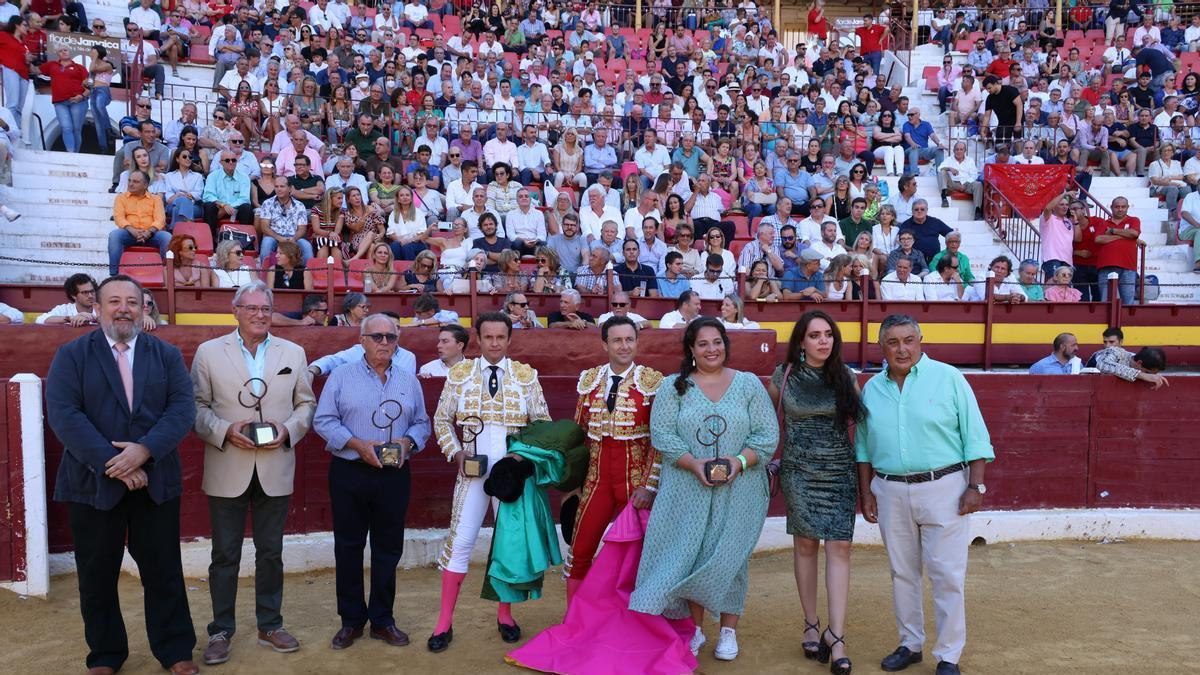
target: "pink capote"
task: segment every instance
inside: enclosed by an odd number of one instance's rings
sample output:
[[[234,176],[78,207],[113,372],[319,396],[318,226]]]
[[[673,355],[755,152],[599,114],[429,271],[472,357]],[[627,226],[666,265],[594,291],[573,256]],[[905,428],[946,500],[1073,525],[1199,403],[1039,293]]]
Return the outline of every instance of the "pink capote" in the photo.
[[[533,670],[564,675],[614,675],[632,673],[651,675],[677,675],[693,672],[699,664],[687,646],[695,630],[692,619],[675,620],[628,610],[629,599],[635,585],[645,531],[651,511],[638,509],[628,504],[605,534],[604,544],[582,584],[574,596],[563,623],[549,628],[506,656],[508,663]]]

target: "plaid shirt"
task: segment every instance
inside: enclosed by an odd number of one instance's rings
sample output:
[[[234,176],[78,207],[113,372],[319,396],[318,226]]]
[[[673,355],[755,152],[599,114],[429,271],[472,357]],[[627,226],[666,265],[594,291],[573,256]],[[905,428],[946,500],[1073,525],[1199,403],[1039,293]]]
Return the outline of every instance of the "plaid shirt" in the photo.
[[[588,265],[582,265],[575,271],[575,282],[576,288],[582,292],[589,293],[599,294],[607,292],[607,271],[603,271],[599,274],[595,274]]]

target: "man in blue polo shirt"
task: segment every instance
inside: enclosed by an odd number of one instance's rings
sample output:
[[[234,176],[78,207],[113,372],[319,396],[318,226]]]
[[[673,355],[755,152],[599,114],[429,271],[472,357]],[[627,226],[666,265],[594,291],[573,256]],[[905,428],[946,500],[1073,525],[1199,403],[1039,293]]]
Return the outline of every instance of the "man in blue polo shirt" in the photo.
[[[812,176],[801,168],[800,157],[793,152],[789,152],[787,160],[787,169],[776,173],[774,177],[778,196],[788,198],[792,204],[792,214],[807,215],[808,211],[807,203],[811,196],[813,183]]]
[[[1062,375],[1079,374],[1081,366],[1081,359],[1077,357],[1078,345],[1077,337],[1070,333],[1060,333],[1053,342],[1053,353],[1033,364],[1029,370],[1029,374],[1044,375]]]
[[[902,131],[907,146],[906,155],[906,161],[913,174],[920,174],[918,163],[920,159],[929,159],[935,172],[944,159],[943,143],[930,123],[921,120],[919,108],[912,108],[907,112],[908,120],[903,126]],[[938,188],[945,188],[942,184]]]
[[[691,290],[690,280],[682,275],[683,267],[683,255],[677,251],[669,251],[664,258],[664,276],[657,280],[657,287],[662,298],[678,298],[683,291]]]

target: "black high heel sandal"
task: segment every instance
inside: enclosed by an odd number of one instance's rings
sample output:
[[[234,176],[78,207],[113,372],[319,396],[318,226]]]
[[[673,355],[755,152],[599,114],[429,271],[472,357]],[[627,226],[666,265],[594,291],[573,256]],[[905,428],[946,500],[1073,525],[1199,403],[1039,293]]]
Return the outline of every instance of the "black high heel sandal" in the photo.
[[[802,642],[802,648],[806,659],[813,660],[818,659],[820,646],[820,618],[815,624],[811,624],[805,620],[805,632],[810,629],[818,631],[819,637],[819,641],[814,641]]]
[[[829,663],[832,651],[832,646],[840,642],[845,646],[844,635],[840,637],[832,633],[832,631],[827,628],[822,634],[820,639],[817,660],[822,664]],[[844,657],[834,661],[830,666],[830,672],[834,675],[850,675],[852,671],[852,664],[849,658]],[[832,643],[828,643],[823,639],[826,633],[830,635],[834,639]]]

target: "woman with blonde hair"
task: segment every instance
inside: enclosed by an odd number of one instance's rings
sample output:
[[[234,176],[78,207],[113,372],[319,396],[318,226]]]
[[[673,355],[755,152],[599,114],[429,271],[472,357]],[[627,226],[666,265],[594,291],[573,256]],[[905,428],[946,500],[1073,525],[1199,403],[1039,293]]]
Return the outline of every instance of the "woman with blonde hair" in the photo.
[[[872,235],[864,230],[858,234],[848,251],[852,258],[855,254],[860,254],[868,261],[865,267],[871,276],[877,278],[877,270],[876,266],[872,261],[874,258],[873,249],[874,251]],[[857,280],[857,274],[853,277]]]
[[[885,270],[888,256],[898,245],[899,228],[900,224],[897,219],[897,213],[894,207],[888,203],[880,207],[876,224],[872,229],[872,238],[874,246],[873,253],[876,259],[875,270]]]
[[[331,188],[325,192],[320,202],[310,210],[310,226],[314,245],[317,249],[314,257],[323,260],[332,255],[338,264],[342,264],[341,239],[336,226],[344,199],[344,194],[341,188]]]
[[[244,252],[240,243],[230,240],[226,240],[218,243],[214,254],[212,274],[215,281],[214,286],[218,288],[236,288],[250,283],[254,278],[252,271],[244,262]]]
[[[437,258],[431,251],[425,250],[417,254],[410,269],[405,271],[402,283],[399,284],[398,289],[406,291],[415,291],[421,293],[432,293],[437,291],[438,276],[436,272],[437,266]]]
[[[362,192],[358,187],[350,186],[345,191],[345,205],[338,217],[335,232],[341,243],[343,259],[352,259],[365,258],[374,242],[383,238],[384,220],[377,210],[364,203]]]
[[[386,241],[378,241],[371,246],[367,266],[363,268],[363,287],[365,292],[392,292],[397,290],[398,279],[394,269],[394,258],[392,250]]]
[[[847,254],[838,254],[831,259],[825,275],[826,300],[835,301],[848,299],[851,294],[850,277],[851,271],[851,256]]]
[[[547,246],[540,246],[535,250],[536,266],[531,291],[538,293],[559,293],[570,287],[569,277],[564,282],[559,255],[553,249]]]
[[[395,205],[387,221],[386,237],[390,240],[393,254],[397,260],[415,260],[417,255],[429,247],[428,242],[432,237],[434,229],[428,225],[424,214],[415,208],[412,191],[408,186],[400,185],[395,194]]]
[[[727,329],[757,329],[760,327],[758,323],[745,318],[744,313],[744,305],[742,299],[735,294],[728,294],[723,298],[720,310],[720,314],[722,323]]]
[[[566,183],[571,183],[582,189],[587,187],[587,179],[583,171],[583,149],[578,140],[578,131],[572,126],[564,130],[558,145],[552,150],[554,166],[559,169],[554,175],[554,184],[556,188],[561,188]]]
[[[491,292],[496,293],[527,292],[530,286],[528,276],[520,269],[520,253],[508,248],[499,255],[497,262],[498,271],[490,275]]]

